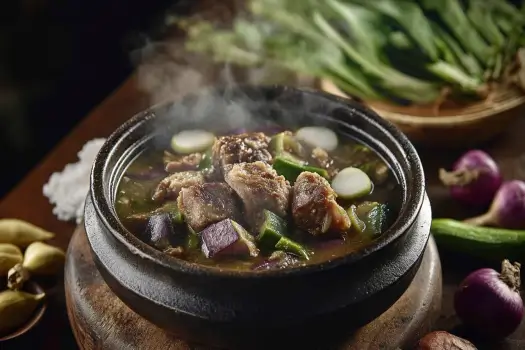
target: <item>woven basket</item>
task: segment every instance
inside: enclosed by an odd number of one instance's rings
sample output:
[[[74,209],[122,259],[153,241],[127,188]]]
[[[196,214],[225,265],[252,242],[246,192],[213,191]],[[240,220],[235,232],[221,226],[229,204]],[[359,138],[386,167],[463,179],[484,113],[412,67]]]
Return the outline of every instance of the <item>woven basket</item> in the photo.
[[[442,107],[437,117],[432,106],[422,106],[408,107],[391,105],[386,103],[369,101],[365,102],[368,106],[381,116],[394,124],[399,128],[416,144],[433,147],[446,148],[472,147],[489,140],[500,134],[507,129],[513,120],[521,116],[525,116],[525,94],[517,89],[510,89],[493,94],[489,101],[483,101],[460,107]],[[351,98],[330,81],[322,80],[318,83],[322,90],[342,97]]]

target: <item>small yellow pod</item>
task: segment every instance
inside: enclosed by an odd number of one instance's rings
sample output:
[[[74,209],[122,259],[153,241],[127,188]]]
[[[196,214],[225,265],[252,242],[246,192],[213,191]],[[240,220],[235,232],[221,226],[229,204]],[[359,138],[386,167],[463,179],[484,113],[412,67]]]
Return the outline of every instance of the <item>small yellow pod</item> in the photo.
[[[9,270],[14,266],[19,263],[23,262],[23,255],[20,249],[16,246],[12,244],[6,243],[0,243],[0,276],[6,276]]]
[[[20,291],[6,290],[0,293],[0,333],[3,335],[8,332],[12,331],[26,323],[45,296],[45,293],[37,294],[32,294]]]
[[[65,255],[64,251],[57,247],[40,242],[34,242],[28,246],[25,252],[22,266],[28,270],[31,274],[38,275],[54,275],[61,271],[63,268],[65,260]]]
[[[49,240],[54,237],[54,234],[32,224],[22,220],[9,218],[0,219],[0,243],[9,243],[17,246],[23,249],[33,242]]]

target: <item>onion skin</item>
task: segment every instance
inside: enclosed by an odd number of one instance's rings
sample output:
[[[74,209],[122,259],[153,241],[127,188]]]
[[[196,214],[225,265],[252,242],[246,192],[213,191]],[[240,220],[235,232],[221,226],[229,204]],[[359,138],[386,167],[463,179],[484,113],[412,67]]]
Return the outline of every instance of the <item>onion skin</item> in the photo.
[[[504,260],[501,274],[491,268],[484,268],[473,272],[465,278],[456,292],[454,300],[454,306],[457,314],[464,324],[478,331],[479,334],[485,337],[496,339],[504,338],[513,333],[521,323],[524,311],[523,302],[519,293],[519,263],[512,265],[508,260]]]
[[[510,229],[525,229],[525,182],[517,180],[513,180],[504,183],[497,192],[495,197],[487,213],[464,221],[467,223],[478,226],[495,226]]]
[[[440,168],[440,179],[445,185],[449,187],[450,193],[453,198],[465,204],[478,207],[486,207],[490,205],[497,191],[503,183],[503,179],[498,166],[494,160],[486,153],[480,150],[472,150],[467,152],[457,160],[453,167],[453,172],[448,172]]]

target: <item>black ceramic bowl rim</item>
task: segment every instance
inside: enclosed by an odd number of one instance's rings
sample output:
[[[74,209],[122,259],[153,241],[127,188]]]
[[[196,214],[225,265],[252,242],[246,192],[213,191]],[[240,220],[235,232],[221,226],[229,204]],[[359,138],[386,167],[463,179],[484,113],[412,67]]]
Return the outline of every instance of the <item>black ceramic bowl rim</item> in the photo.
[[[323,98],[330,102],[334,102],[351,109],[353,113],[360,114],[376,123],[375,127],[382,129],[384,133],[389,134],[400,146],[406,155],[405,159],[411,166],[413,188],[405,190],[411,192],[410,201],[405,201],[395,222],[379,237],[366,247],[346,255],[319,263],[274,270],[244,270],[222,269],[190,262],[170,256],[150,246],[142,241],[124,227],[112,209],[112,204],[105,194],[103,180],[114,145],[126,135],[137,124],[145,119],[154,117],[154,111],[161,105],[153,106],[146,110],[135,115],[115,130],[106,140],[95,159],[90,178],[90,193],[97,216],[105,227],[125,248],[147,260],[171,270],[186,274],[238,278],[263,278],[296,276],[309,273],[331,269],[360,260],[380,250],[394,242],[407,232],[417,218],[424,200],[425,192],[425,182],[423,168],[417,151],[405,135],[395,126],[364,106],[353,101],[320,91],[306,88],[297,88],[278,85],[264,86],[240,85],[233,89],[242,91],[244,89],[271,89],[301,94],[312,95]],[[209,89],[186,95],[182,99],[198,96]],[[211,91],[220,88],[215,86]],[[170,101],[169,105],[178,101]]]

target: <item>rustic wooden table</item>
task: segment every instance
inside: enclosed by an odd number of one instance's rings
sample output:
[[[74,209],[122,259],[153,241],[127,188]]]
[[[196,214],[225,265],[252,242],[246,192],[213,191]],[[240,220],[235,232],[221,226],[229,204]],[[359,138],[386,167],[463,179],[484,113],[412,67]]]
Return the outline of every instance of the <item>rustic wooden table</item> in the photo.
[[[56,237],[52,243],[66,249],[70,238],[75,228],[75,224],[60,222],[52,213],[52,207],[42,193],[42,187],[53,172],[62,170],[66,164],[77,160],[77,153],[85,142],[96,137],[105,137],[124,121],[147,106],[149,102],[145,95],[137,88],[137,76],[133,76],[89,115],[36,167],[0,202],[0,217],[14,217],[26,220],[56,233]],[[0,344],[0,349],[40,348],[45,349],[75,349],[76,345],[67,318],[64,297],[63,284],[60,279],[51,290],[50,306],[42,322],[34,329],[22,337]],[[434,216],[463,217],[470,214],[466,208],[458,206],[448,196],[446,191],[438,185],[436,176],[438,167],[450,165],[460,152],[420,150],[427,174],[428,190],[432,203]],[[525,179],[525,139],[522,135],[525,128],[525,116],[521,116],[505,135],[484,147],[497,159],[507,177]],[[452,307],[452,298],[455,287],[468,272],[483,265],[479,262],[441,252],[444,275],[443,304],[442,316],[434,328],[449,330],[461,335],[465,335],[454,315]],[[479,348],[496,349],[525,349],[525,322],[519,330],[513,335],[499,344],[478,344]]]

